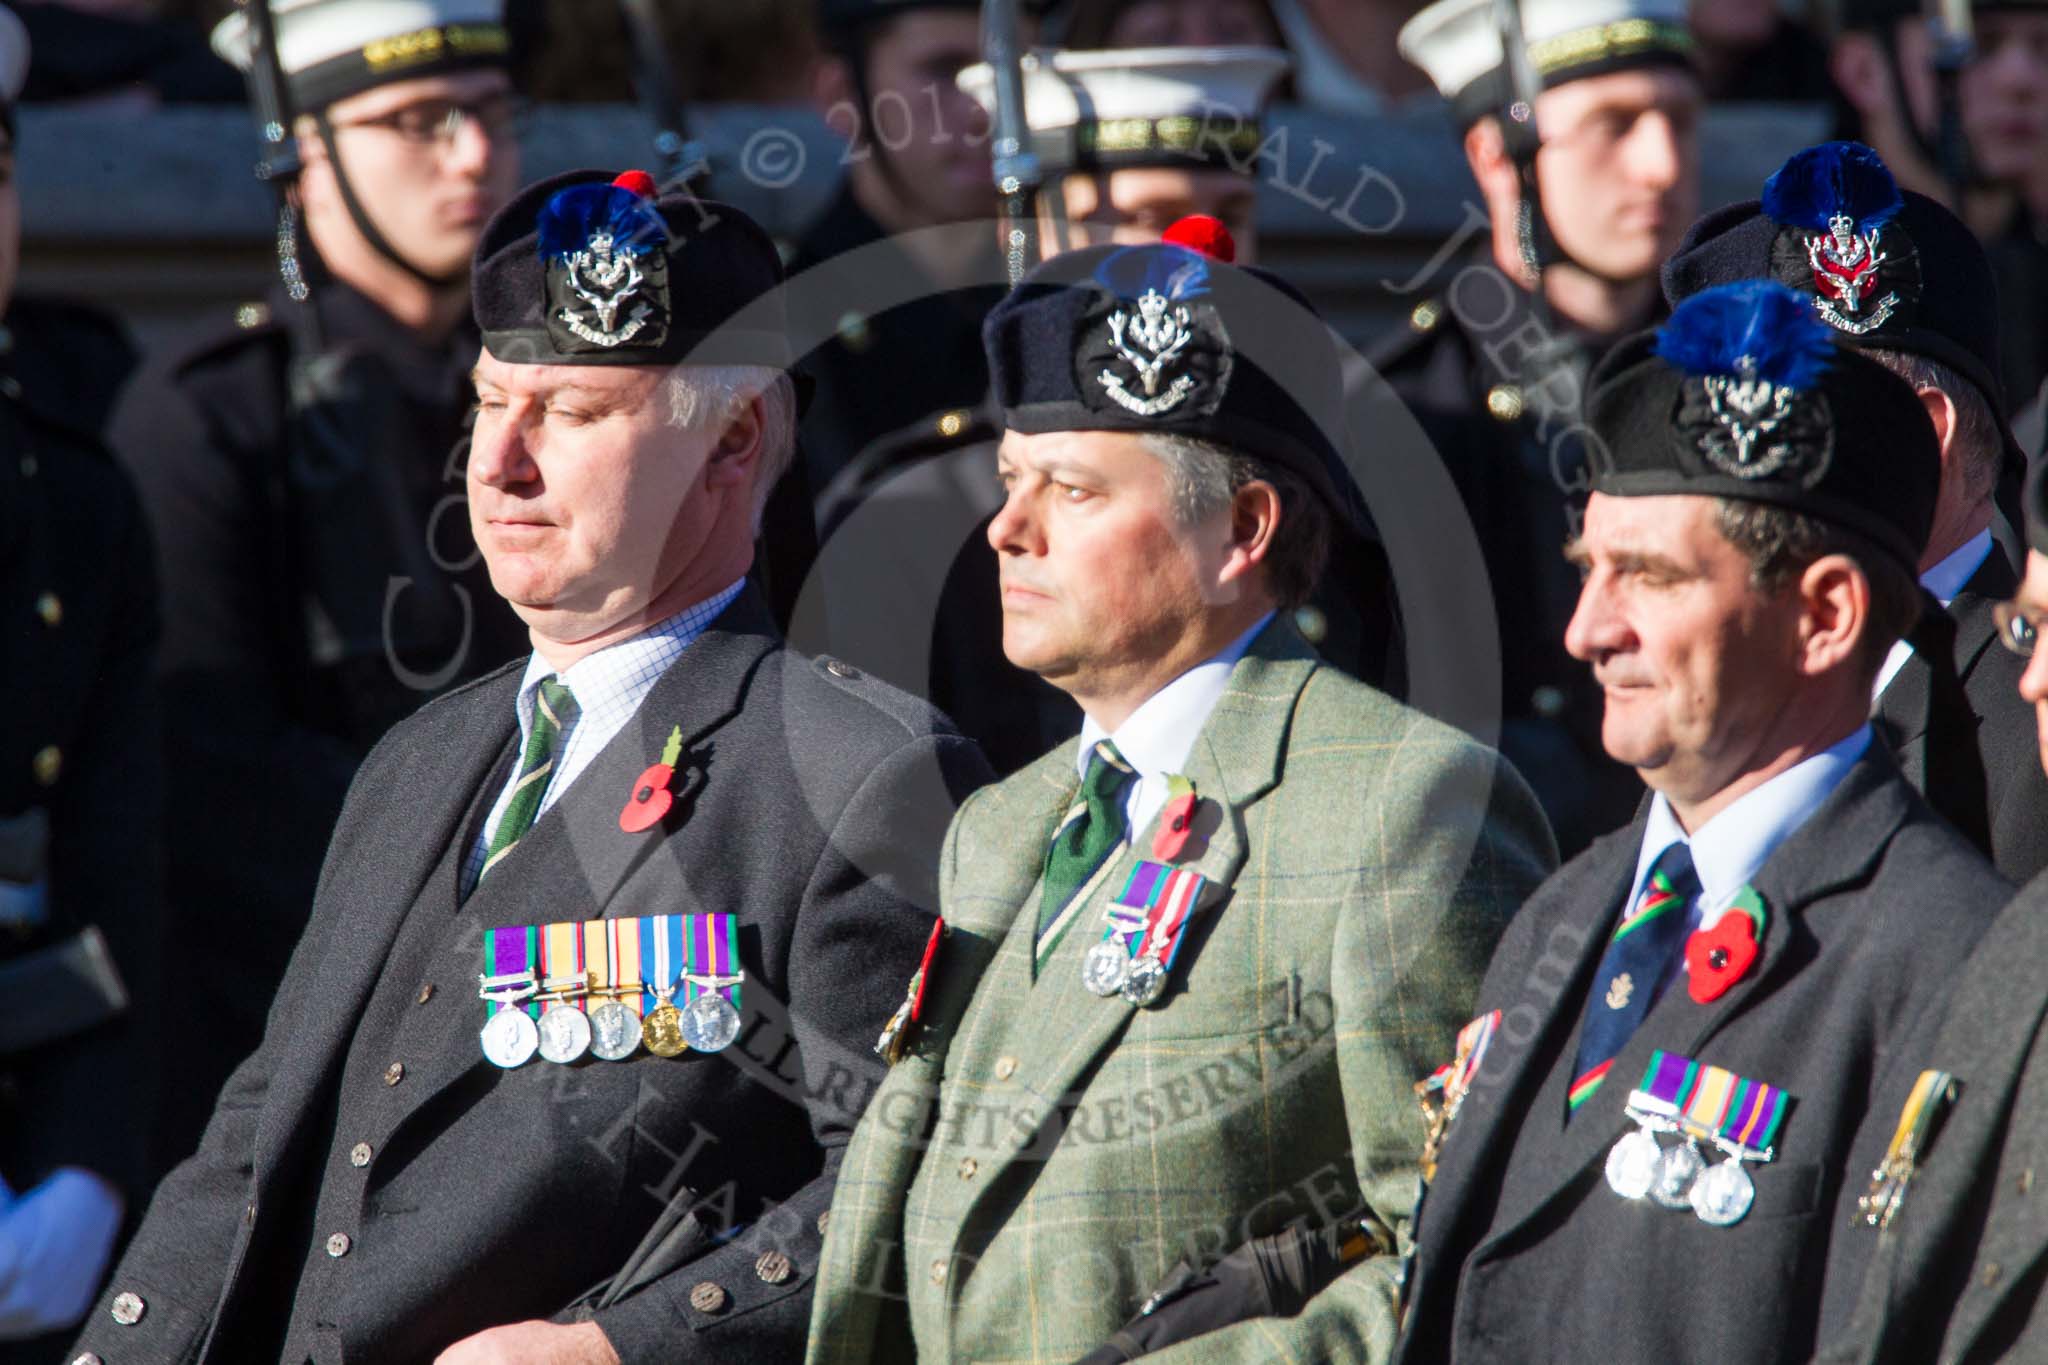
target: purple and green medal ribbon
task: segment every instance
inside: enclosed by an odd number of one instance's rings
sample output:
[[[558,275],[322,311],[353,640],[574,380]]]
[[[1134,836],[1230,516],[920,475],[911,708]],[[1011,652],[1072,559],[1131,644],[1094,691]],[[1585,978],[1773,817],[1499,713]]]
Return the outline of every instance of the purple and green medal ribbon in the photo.
[[[1685,1110],[1699,1081],[1702,1069],[1698,1062],[1657,1049],[1647,1066],[1639,1092],[1657,1104],[1659,1113],[1667,1117],[1675,1117]]]
[[[1726,1115],[1719,1129],[1719,1136],[1740,1152],[1761,1155],[1772,1148],[1788,1107],[1788,1097],[1779,1087],[1739,1078]]]
[[[641,976],[645,987],[643,994],[643,1015],[652,1013],[661,1003],[659,991],[674,989],[684,960],[683,921],[688,917],[677,915],[656,915],[639,918]]]
[[[1207,879],[1191,869],[1150,860],[1140,860],[1132,869],[1122,890],[1113,899],[1105,939],[1122,934],[1126,951],[1138,954],[1141,948],[1152,953],[1169,970],[1175,963],[1190,913]]]
[[[727,978],[740,975],[737,947],[737,918],[729,914],[678,916],[685,921],[684,937],[687,945],[686,976]],[[737,1011],[740,1007],[740,984],[705,986],[693,981],[685,981],[686,1002],[693,1002],[706,991],[723,995]]]
[[[535,973],[538,958],[540,930],[538,926],[504,926],[491,929],[486,933],[484,945],[484,974],[488,977],[503,977]],[[531,1016],[537,1019],[542,1009],[538,1002],[530,1001],[520,1006]],[[493,1017],[505,1006],[496,1000],[487,1000],[487,1018]]]

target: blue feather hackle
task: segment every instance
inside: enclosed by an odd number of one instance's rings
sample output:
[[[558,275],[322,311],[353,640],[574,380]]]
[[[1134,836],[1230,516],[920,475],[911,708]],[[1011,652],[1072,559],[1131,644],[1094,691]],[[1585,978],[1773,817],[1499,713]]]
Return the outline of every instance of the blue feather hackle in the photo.
[[[1772,280],[1748,280],[1707,289],[1681,303],[1657,335],[1655,353],[1688,374],[1698,376],[1745,374],[1739,358],[1747,357],[1754,367],[1749,373],[1786,389],[1801,390],[1815,388],[1835,356],[1831,330],[1814,315],[1809,299]]]
[[[1156,290],[1170,300],[1180,301],[1208,293],[1210,272],[1208,257],[1177,245],[1164,244],[1128,247],[1105,258],[1096,268],[1095,279],[1106,289],[1120,298],[1136,298],[1151,290]]]
[[[1843,211],[1855,220],[1858,233],[1882,227],[1901,211],[1904,202],[1896,180],[1875,151],[1859,142],[1835,141],[1808,148],[1792,156],[1765,184],[1761,198],[1762,211],[1776,223],[1825,232],[1831,216]]]
[[[648,201],[629,190],[608,184],[584,184],[570,187],[555,194],[542,209],[537,222],[537,248],[543,260],[564,258],[585,249],[591,235],[601,228],[611,231],[615,251],[639,255],[665,245],[668,235],[664,221]]]

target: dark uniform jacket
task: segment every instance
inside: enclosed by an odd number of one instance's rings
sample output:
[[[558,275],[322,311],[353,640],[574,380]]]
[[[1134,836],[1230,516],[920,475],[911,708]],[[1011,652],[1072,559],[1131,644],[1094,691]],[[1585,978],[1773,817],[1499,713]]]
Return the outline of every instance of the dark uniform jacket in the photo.
[[[2018,580],[2002,550],[1994,544],[1989,556],[1949,605],[1957,626],[1955,664],[1977,723],[1977,742],[1987,781],[1987,803],[1994,865],[2007,880],[2022,885],[2048,866],[2048,778],[2040,764],[2034,708],[2018,695],[2017,685],[2027,661],[1998,644],[1994,608],[2017,592]],[[1926,733],[1930,669],[1914,654],[1880,696],[1876,710],[1877,725],[1915,788],[1925,793],[1927,776]]]
[[[1449,1133],[1419,1220],[1407,1329],[1397,1359],[1406,1362],[1805,1360],[1815,1344],[1818,1275],[1842,1223],[1852,1139],[1873,1105],[1877,1067],[1927,1003],[1943,992],[2009,889],[1909,788],[1882,747],[1873,744],[1829,796],[1769,857],[1754,880],[1768,918],[1756,963],[1726,994],[1703,1006],[1676,984],[1665,991],[1614,1062],[1607,1082],[1566,1125],[1566,1100],[1586,1001],[1617,915],[1631,892],[1645,820],[1599,841],[1545,884],[1513,920],[1483,984],[1477,1008],[1504,1011],[1495,1039]],[[1722,1229],[1648,1201],[1623,1201],[1604,1184],[1603,1162],[1616,1140],[1634,1129],[1623,1108],[1656,1048],[1784,1088],[1792,1101],[1769,1164],[1748,1163],[1756,1200],[1745,1219]]]
[[[1961,971],[1949,976],[1950,993],[1897,1052],[1850,1173],[1852,1181],[1867,1179],[1881,1159],[1912,1085],[1922,1069],[1950,1070],[1961,1088],[1919,1158],[1896,1217],[1882,1233],[1858,1221],[1838,1235],[1824,1281],[1823,1365],[1916,1364],[2048,1360],[2048,1321],[2041,1313],[2041,1290],[2048,1273],[2048,1184],[2037,1185],[2037,1175],[2048,1170],[2048,1050],[2044,1050],[2048,987],[2040,967],[2048,950],[2048,881],[2036,879],[2009,903]]]
[[[988,376],[979,333],[983,317],[1005,292],[997,272],[987,286],[951,289],[930,281],[915,260],[889,243],[884,229],[859,205],[848,182],[804,235],[789,266],[790,332],[803,346],[824,339],[801,363],[816,386],[800,431],[812,493],[823,498],[837,474],[875,440],[924,428],[947,413],[973,409],[987,391]],[[834,258],[865,248],[861,266],[835,271]]]
[[[468,530],[461,461],[451,453],[463,429],[477,337],[460,329],[443,346],[428,345],[354,290],[331,283],[315,296],[327,347],[360,355],[363,401],[344,400],[324,446],[287,437],[288,338],[278,319],[285,304],[244,306],[236,328],[214,334],[145,371],[125,394],[110,437],[137,480],[162,553],[166,609],[162,657],[168,758],[172,975],[184,983],[167,1026],[186,1040],[178,1086],[160,1125],[160,1169],[190,1153],[219,1084],[260,1039],[264,1015],[305,918],[326,844],[355,767],[387,728],[424,699],[526,652],[525,629],[491,590]]]
[[[1562,557],[1567,537],[1576,531],[1587,488],[1580,414],[1586,375],[1611,339],[1542,328],[1529,296],[1483,256],[1475,257],[1412,311],[1404,333],[1384,341],[1366,357],[1416,421],[1455,485],[1484,558],[1499,634],[1501,750],[1532,783],[1567,857],[1630,818],[1643,792],[1634,774],[1607,757],[1600,743],[1602,696],[1587,667],[1568,656],[1562,641],[1579,593],[1579,575]],[[1375,504],[1375,515],[1384,521],[1390,510]]]
[[[137,1207],[147,1191],[143,1139],[157,1072],[154,975],[160,943],[161,778],[153,658],[158,629],[156,578],[144,520],[131,483],[96,439],[27,399],[12,374],[0,375],[0,673],[8,682],[7,722],[0,725],[0,822],[25,839],[45,883],[45,921],[36,926],[0,924],[0,965],[60,942],[95,924],[102,931],[131,997],[129,1015],[21,1055],[0,1054],[0,1175],[21,1191],[66,1165],[84,1166],[109,1180]],[[33,1013],[41,1002],[32,997],[8,999],[5,1009]],[[0,1344],[0,1361],[17,1359]]]
[[[800,1356],[813,1276],[840,1152],[882,1070],[871,1049],[916,965],[929,928],[938,848],[956,798],[987,776],[979,755],[926,707],[839,664],[788,652],[752,592],[743,594],[664,674],[630,723],[465,900],[458,898],[459,869],[515,762],[517,668],[500,671],[402,722],[364,765],[338,827],[312,915],[257,1051],[230,1079],[198,1153],[168,1176],[79,1345],[109,1362],[310,1360],[410,1365],[490,1325],[569,1314],[579,1297],[617,1272],[668,1203],[695,1213],[677,1266],[595,1316],[625,1362],[786,1361]],[[491,926],[663,913],[738,915],[746,1029],[727,1052],[496,1069],[479,1054],[481,933]],[[684,738],[675,805],[656,832],[625,834],[618,815],[675,725]]]

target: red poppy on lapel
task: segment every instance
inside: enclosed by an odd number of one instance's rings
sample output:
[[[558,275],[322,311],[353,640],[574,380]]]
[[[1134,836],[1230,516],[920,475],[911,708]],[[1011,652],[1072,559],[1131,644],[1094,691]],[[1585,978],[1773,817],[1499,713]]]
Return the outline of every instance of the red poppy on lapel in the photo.
[[[674,799],[670,788],[674,778],[674,766],[680,757],[681,741],[680,727],[676,726],[664,747],[660,761],[648,767],[635,779],[632,792],[619,817],[620,828],[629,833],[640,833],[657,825],[672,807]]]
[[[1168,774],[1169,797],[1162,811],[1152,847],[1153,859],[1171,862],[1181,856],[1192,830],[1198,798],[1193,783],[1179,774]]]
[[[1741,979],[1755,962],[1765,918],[1764,905],[1753,887],[1744,886],[1731,906],[1711,929],[1697,930],[1688,937],[1685,949],[1689,992],[1696,1003],[1711,1004]]]

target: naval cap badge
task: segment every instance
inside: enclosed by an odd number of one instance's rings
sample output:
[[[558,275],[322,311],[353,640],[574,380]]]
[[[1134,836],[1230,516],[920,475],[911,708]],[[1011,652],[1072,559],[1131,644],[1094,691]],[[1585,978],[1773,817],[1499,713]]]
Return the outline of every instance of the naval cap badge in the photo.
[[[538,217],[538,250],[546,264],[547,324],[554,345],[565,354],[659,347],[666,338],[669,314],[667,258],[668,230],[654,201],[644,192],[652,184],[643,173],[627,172],[612,183],[575,185],[553,196]]]
[[[1713,289],[1683,302],[1657,336],[1656,353],[1686,374],[1678,426],[1714,470],[1749,482],[1788,475],[1808,487],[1824,473],[1833,447],[1830,409],[1817,389],[1834,356],[1831,335],[1793,291],[1772,281],[1755,280]]]

